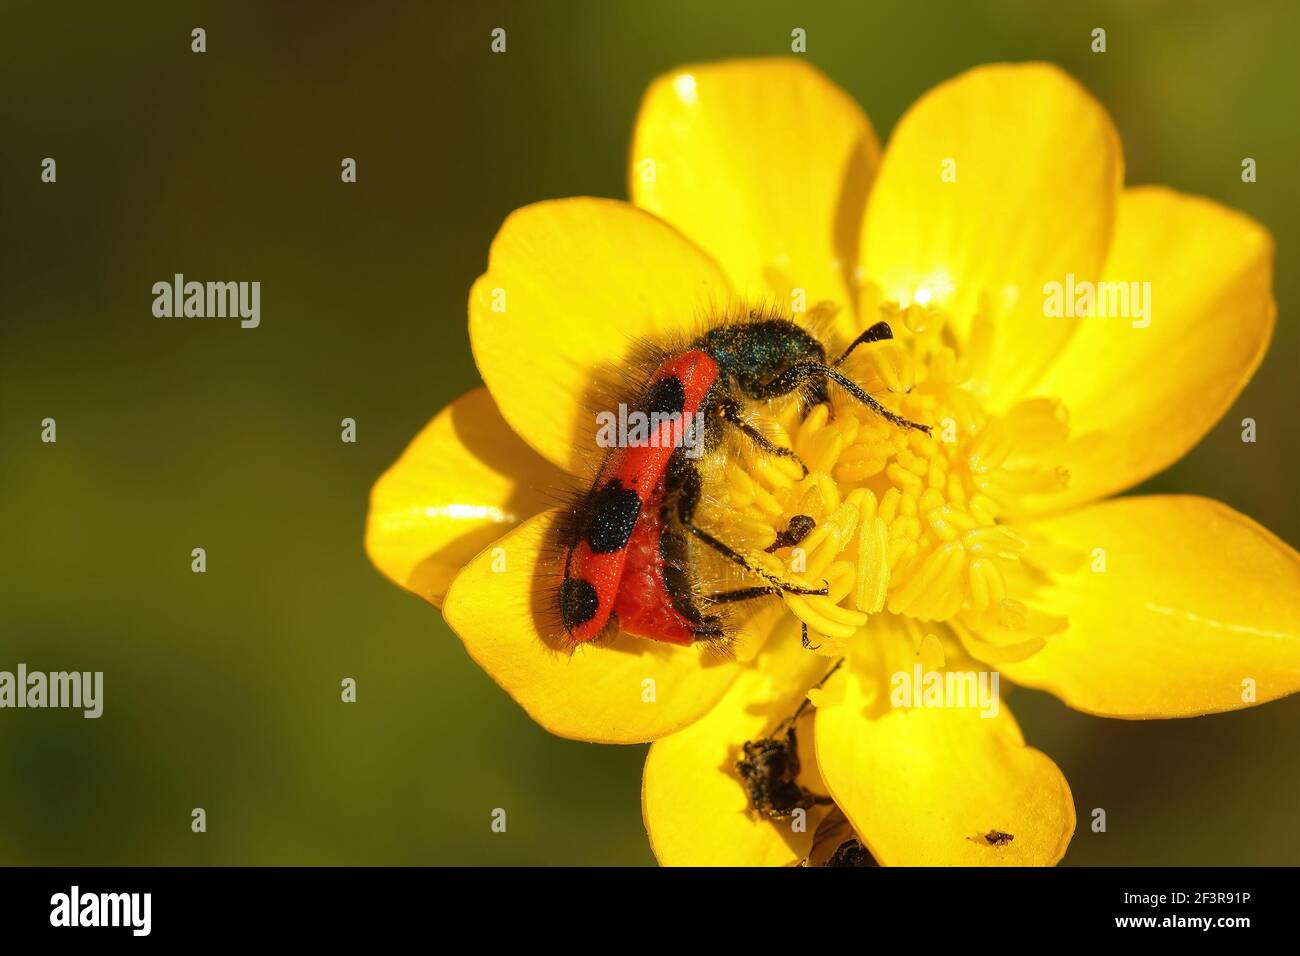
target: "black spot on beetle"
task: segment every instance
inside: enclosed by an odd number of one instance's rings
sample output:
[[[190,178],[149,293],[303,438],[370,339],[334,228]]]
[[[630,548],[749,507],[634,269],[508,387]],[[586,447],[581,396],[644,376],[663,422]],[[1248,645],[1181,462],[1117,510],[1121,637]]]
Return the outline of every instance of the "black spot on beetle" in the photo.
[[[645,398],[643,411],[649,415],[679,415],[683,413],[685,402],[685,388],[681,380],[675,376],[667,376],[654,383]]]
[[[586,580],[575,577],[566,577],[561,585],[559,599],[562,621],[565,627],[570,629],[581,625],[593,618],[599,607],[599,600],[595,587]]]
[[[623,549],[628,542],[640,513],[641,502],[635,491],[624,486],[617,478],[610,480],[593,495],[590,502],[589,523],[585,537],[594,553],[611,553]]]

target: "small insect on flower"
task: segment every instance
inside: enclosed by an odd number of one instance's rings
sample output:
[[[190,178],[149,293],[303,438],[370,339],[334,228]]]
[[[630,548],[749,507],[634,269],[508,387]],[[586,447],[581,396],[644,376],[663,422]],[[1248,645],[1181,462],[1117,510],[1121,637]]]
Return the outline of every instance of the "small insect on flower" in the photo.
[[[804,413],[828,401],[830,382],[898,427],[928,432],[930,427],[907,420],[886,408],[838,368],[858,346],[893,338],[889,324],[880,321],[859,335],[832,365],[827,363],[827,348],[819,338],[782,315],[749,309],[719,322],[684,348],[646,347],[637,365],[652,370],[640,395],[630,405],[651,423],[649,435],[608,452],[589,488],[570,509],[559,535],[564,574],[555,596],[561,622],[570,641],[585,644],[619,627],[630,634],[674,644],[727,640],[727,626],[714,607],[778,594],[825,595],[828,586],[808,587],[786,581],[696,523],[704,483],[693,447],[714,455],[722,446],[730,428],[764,454],[791,459],[808,472],[793,450],[777,445],[743,416],[746,405],[797,395]],[[725,591],[703,592],[689,551],[696,541],[763,582]],[[793,547],[812,531],[816,522],[806,515],[795,515],[772,547]]]
[[[743,746],[743,759],[737,762],[737,768],[750,799],[751,805],[757,813],[774,820],[782,820],[790,818],[796,809],[808,809],[815,805],[830,803],[830,799],[818,796],[796,782],[801,766],[798,755],[798,743],[793,721],[783,733],[746,742]]]
[[[849,867],[873,867],[877,865],[875,861],[867,850],[858,839],[852,838],[839,845],[823,866],[840,868]]]
[[[831,804],[831,799],[816,795],[798,783],[801,764],[798,753],[797,723],[811,702],[806,696],[793,714],[783,720],[769,736],[745,742],[742,746],[743,757],[735,765],[754,811],[772,820],[782,820],[790,818],[796,809],[808,809],[816,805]],[[815,687],[820,688],[843,664],[841,657]]]

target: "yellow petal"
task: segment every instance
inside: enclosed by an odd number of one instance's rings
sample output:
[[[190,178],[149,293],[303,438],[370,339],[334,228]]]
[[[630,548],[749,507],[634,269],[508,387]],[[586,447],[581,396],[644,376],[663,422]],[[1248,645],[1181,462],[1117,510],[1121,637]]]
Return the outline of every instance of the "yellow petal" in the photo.
[[[1122,154],[1118,137],[1104,109],[1076,81],[1054,66],[1033,63],[978,67],[936,87],[917,102],[902,119],[888,142],[865,217],[862,246],[866,278],[879,285],[887,297],[900,302],[928,301],[948,309],[959,340],[968,341],[982,294],[996,317],[990,349],[978,372],[977,385],[994,407],[1009,405],[1038,377],[1072,332],[1071,323],[1043,315],[1043,286],[1050,281],[1064,281],[1067,273],[1094,280],[1100,272],[1112,232],[1116,201],[1122,180]]]
[[[736,767],[745,742],[775,733],[778,725],[796,712],[806,693],[831,667],[829,660],[802,649],[797,628],[788,613],[780,629],[720,702],[704,717],[685,729],[655,742],[650,748],[643,777],[643,813],[653,852],[662,865],[789,865],[807,856],[822,808],[808,809],[803,832],[795,832],[790,821],[773,821],[755,813]],[[807,734],[812,724],[801,721],[799,729]]]
[[[1102,281],[1151,284],[1149,316],[1061,319],[1079,328],[1036,391],[1061,398],[1069,410],[1071,437],[1061,463],[1070,471],[1070,485],[1058,494],[1028,500],[1029,506],[1052,510],[1100,497],[1136,484],[1182,457],[1221,419],[1260,363],[1271,337],[1276,309],[1272,291],[1274,245],[1268,232],[1248,217],[1206,200],[1155,187],[1125,190],[1121,198],[1115,238]],[[1133,298],[1130,284],[1130,311],[1143,294]]]
[[[523,443],[503,420],[485,389],[477,389],[456,400],[428,423],[372,488],[365,538],[366,551],[378,569],[397,584],[439,606],[452,578],[475,554],[523,520],[544,510],[551,502],[549,493],[562,486],[566,476]]]
[[[488,271],[475,282],[469,298],[469,328],[476,364],[505,419],[537,452],[568,471],[580,474],[591,454],[600,384],[627,387],[617,375],[638,339],[669,340],[692,336],[710,305],[727,305],[731,294],[724,275],[708,257],[666,223],[626,203],[589,197],[541,202],[515,211],[505,220],[491,247]]]
[[[657,79],[647,91],[637,121],[631,155],[630,192],[634,202],[678,227],[717,259],[742,295],[791,303],[802,288],[806,307],[825,299],[848,305],[846,269],[853,267],[861,214],[880,150],[869,121],[854,101],[824,75],[801,59],[735,60],[684,67]]]
[[[1045,608],[1070,617],[1066,631],[1049,637],[1045,648],[1024,661],[999,665],[1009,679],[1052,692],[1077,710],[1112,717],[1178,717],[1231,710],[1271,700],[1300,690],[1300,555],[1254,521],[1217,502],[1197,497],[1156,496],[1115,499],[1038,521],[1024,529],[1087,557],[1081,571],[1058,579],[1040,598]]]
[[[462,640],[471,657],[545,729],[562,737],[605,743],[647,742],[677,731],[701,717],[721,698],[743,669],[736,661],[710,657],[696,648],[683,648],[620,634],[609,646],[580,646],[570,654],[563,650],[556,636],[561,630],[552,609],[553,590],[559,579],[559,564],[544,557],[558,513],[552,511],[533,517],[469,563],[453,581],[444,604],[444,618]]]
[[[1003,702],[991,718],[975,707],[891,707],[889,677],[854,663],[832,678],[832,684],[843,683],[842,695],[819,706],[814,722],[818,765],[831,794],[877,861],[884,865],[1053,865],[1062,858],[1074,830],[1075,812],[1068,784],[1050,757],[1026,745],[1012,714]],[[994,830],[1013,835],[1006,845],[992,846],[985,837]],[[872,640],[898,640],[877,626]],[[895,652],[881,657],[900,661],[904,655]]]

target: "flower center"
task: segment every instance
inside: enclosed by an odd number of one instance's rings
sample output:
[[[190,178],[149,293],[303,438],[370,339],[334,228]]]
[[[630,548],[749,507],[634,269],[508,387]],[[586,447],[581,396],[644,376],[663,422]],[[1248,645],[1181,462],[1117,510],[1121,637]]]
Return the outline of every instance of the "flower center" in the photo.
[[[998,415],[989,412],[970,388],[970,368],[945,333],[945,313],[924,304],[901,308],[885,302],[877,308],[894,329],[895,339],[857,350],[845,369],[894,412],[932,426],[931,434],[898,428],[832,388],[833,409],[818,405],[805,418],[794,401],[775,408],[765,429],[776,443],[793,448],[810,470],[805,477],[797,463],[739,445],[731,466],[715,479],[714,500],[703,520],[728,529],[771,570],[794,582],[830,585],[826,596],[784,595],[788,608],[836,652],[874,613],[885,612],[928,621],[944,621],[998,644],[1038,643],[1064,622],[1032,611],[1018,597],[1026,542],[1005,524],[1023,495],[1060,489],[1069,477],[1050,461],[1069,430],[1064,407],[1052,398],[1027,399]],[[796,514],[815,518],[816,529],[797,545],[766,551]]]

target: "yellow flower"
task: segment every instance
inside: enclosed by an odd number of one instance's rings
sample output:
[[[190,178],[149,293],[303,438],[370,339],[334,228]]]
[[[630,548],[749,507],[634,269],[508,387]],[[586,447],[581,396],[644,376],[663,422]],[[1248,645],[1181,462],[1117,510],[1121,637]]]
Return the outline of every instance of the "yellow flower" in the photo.
[[[1226,412],[1265,354],[1274,319],[1271,236],[1255,222],[1218,204],[1155,187],[1124,187],[1120,141],[1105,111],[1070,77],[1046,64],[981,66],[937,87],[904,115],[882,155],[868,119],[844,93],[804,61],[759,59],[683,68],[650,86],[637,122],[630,160],[631,203],[579,197],[520,208],[504,222],[469,299],[470,339],[485,385],[440,412],[374,487],[365,545],[376,566],[397,583],[439,606],[473,658],[545,728],[564,737],[611,743],[649,742],[642,803],[652,846],[661,863],[790,864],[810,857],[817,829],[856,836],[882,864],[1055,864],[1075,830],[1069,785],[1050,758],[1026,745],[1007,707],[934,706],[903,688],[910,676],[998,674],[1093,714],[1127,718],[1178,717],[1230,710],[1288,695],[1300,686],[1300,555],[1232,508],[1193,496],[1106,498],[1156,473],[1186,453]],[[830,584],[828,596],[759,601],[730,660],[629,636],[564,654],[539,617],[553,581],[541,546],[556,517],[547,494],[582,466],[595,426],[586,400],[641,338],[690,334],[710,309],[738,302],[773,302],[826,325],[836,347],[882,317],[895,328],[895,340],[859,350],[853,376],[897,412],[935,426],[931,435],[901,430],[836,396],[834,415],[775,402],[761,414],[812,469],[808,477],[743,451],[714,483],[710,518],[758,553],[794,513],[818,519],[800,555],[778,550],[774,569]],[[755,812],[737,767],[746,745],[795,726],[807,816],[803,829]],[[800,647],[798,622],[809,625],[817,653]]]

